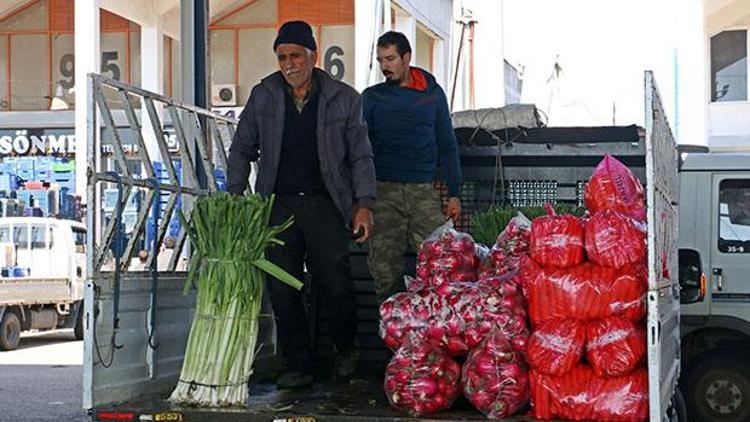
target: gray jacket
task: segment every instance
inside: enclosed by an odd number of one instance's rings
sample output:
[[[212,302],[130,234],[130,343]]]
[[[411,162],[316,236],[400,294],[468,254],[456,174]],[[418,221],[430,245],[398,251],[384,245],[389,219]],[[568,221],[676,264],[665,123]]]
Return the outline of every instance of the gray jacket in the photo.
[[[334,80],[317,67],[314,71],[320,84],[319,89],[318,120],[317,126],[318,152],[323,182],[347,225],[351,221],[353,205],[371,208],[376,194],[376,187],[373,154],[362,112],[362,96],[348,85]],[[251,161],[259,161],[259,171],[256,181],[255,191],[265,196],[273,194],[280,157],[285,117],[285,83],[281,72],[274,72],[253,88],[249,99],[240,116],[239,124],[231,146],[228,161],[227,183],[229,192],[241,195],[247,187]]]

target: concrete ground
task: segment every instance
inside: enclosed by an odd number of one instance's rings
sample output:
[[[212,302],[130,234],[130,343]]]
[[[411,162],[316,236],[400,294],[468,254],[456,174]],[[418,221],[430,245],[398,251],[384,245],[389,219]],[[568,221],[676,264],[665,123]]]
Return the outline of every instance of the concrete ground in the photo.
[[[0,421],[86,421],[90,420],[81,406],[82,396],[82,376],[83,342],[75,340],[72,329],[32,333],[23,333],[19,349],[8,352],[0,352]]]

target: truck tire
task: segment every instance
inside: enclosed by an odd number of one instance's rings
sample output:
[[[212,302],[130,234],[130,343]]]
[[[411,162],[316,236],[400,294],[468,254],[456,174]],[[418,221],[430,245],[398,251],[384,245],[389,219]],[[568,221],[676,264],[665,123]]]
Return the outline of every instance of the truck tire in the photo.
[[[16,349],[20,341],[21,325],[17,315],[13,312],[6,312],[0,322],[0,350],[8,351]]]
[[[84,334],[83,320],[84,314],[84,310],[82,304],[78,310],[74,328],[74,334],[76,340],[83,340]]]
[[[679,388],[677,388],[674,395],[672,400],[672,404],[670,408],[670,421],[681,422],[689,422],[687,407],[685,401],[684,396]]]
[[[731,354],[710,352],[695,358],[695,364],[687,374],[684,388],[686,402],[691,421],[742,422],[750,419],[750,366],[746,362]]]

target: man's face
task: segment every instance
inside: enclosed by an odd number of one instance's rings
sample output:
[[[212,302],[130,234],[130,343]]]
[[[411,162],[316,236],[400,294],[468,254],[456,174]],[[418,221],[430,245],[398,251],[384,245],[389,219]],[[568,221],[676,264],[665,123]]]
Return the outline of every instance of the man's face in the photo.
[[[737,203],[738,207],[741,211],[742,212],[747,215],[750,215],[750,193],[743,193],[739,198]]]
[[[317,52],[296,44],[278,44],[276,51],[279,66],[284,78],[289,85],[296,89],[310,82],[314,66],[317,60]]]
[[[396,45],[390,45],[386,47],[377,46],[377,60],[380,65],[381,71],[386,78],[388,82],[397,84],[404,80],[409,70],[409,66],[411,57],[411,53],[406,53],[402,56],[399,55]]]

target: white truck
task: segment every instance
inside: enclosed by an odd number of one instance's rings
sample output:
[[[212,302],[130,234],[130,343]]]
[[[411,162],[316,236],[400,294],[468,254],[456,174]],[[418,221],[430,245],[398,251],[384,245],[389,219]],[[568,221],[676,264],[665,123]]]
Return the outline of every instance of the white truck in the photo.
[[[177,382],[194,313],[195,291],[182,295],[187,273],[177,269],[181,257],[189,256],[183,227],[178,235],[168,265],[155,264],[178,196],[182,197],[183,210],[190,210],[190,200],[217,191],[213,165],[226,169],[226,152],[237,121],[90,73],[88,109],[88,150],[87,277],[85,290],[83,404],[94,420],[175,420],[384,421],[413,420],[390,409],[382,390],[382,382],[363,380],[352,383],[316,383],[313,388],[295,392],[279,391],[263,377],[272,372],[276,352],[273,319],[262,310],[260,349],[245,409],[198,409],[175,406],[166,400]],[[485,209],[496,199],[518,205],[538,205],[545,201],[578,203],[582,197],[582,185],[605,153],[612,154],[629,166],[647,187],[649,287],[647,298],[649,397],[651,422],[680,420],[677,380],[680,373],[680,300],[677,276],[677,245],[678,159],[676,147],[651,72],[645,73],[646,122],[643,127],[585,128],[545,128],[491,133],[485,146],[462,143],[461,151],[464,180],[462,197],[466,215]],[[357,310],[360,321],[357,342],[362,353],[360,365],[382,369],[387,355],[377,334],[378,310],[365,260],[366,250],[351,246],[352,277],[357,289]],[[127,247],[112,248],[118,233],[116,219],[104,219],[100,204],[104,189],[120,188],[121,206],[112,215],[120,215],[132,190],[143,190],[144,198]],[[159,230],[143,271],[134,271],[126,264],[132,257],[155,198],[166,193],[170,198],[158,222]],[[162,124],[155,103],[163,105],[177,134],[184,176],[179,183],[173,168],[168,168],[169,183],[158,181],[151,165],[152,161],[169,162]],[[113,113],[124,113],[139,147],[144,174],[133,174],[128,171]],[[150,121],[160,157],[148,156],[139,121],[131,102],[139,100]],[[98,155],[100,130],[114,148],[121,172],[106,171]],[[466,406],[439,415],[440,420],[486,420],[482,415]],[[112,112],[106,97],[118,91],[125,110]],[[104,264],[111,250],[121,251],[109,271]],[[317,340],[325,329],[316,325],[312,331]],[[468,134],[489,132],[476,127]],[[317,350],[321,351],[326,345],[319,340]]]
[[[0,277],[0,350],[12,350],[18,347],[22,331],[34,329],[43,330],[62,328],[73,328],[76,339],[83,339],[82,315],[84,282],[86,274],[85,260],[86,252],[86,229],[84,224],[76,221],[41,217],[0,217],[0,262],[2,269]]]
[[[679,382],[691,416],[696,421],[740,422],[750,420],[750,367],[746,355],[750,347],[750,153],[691,152],[684,154],[680,172],[681,191],[679,257],[682,311],[681,329],[682,339],[682,353],[685,371]]]

